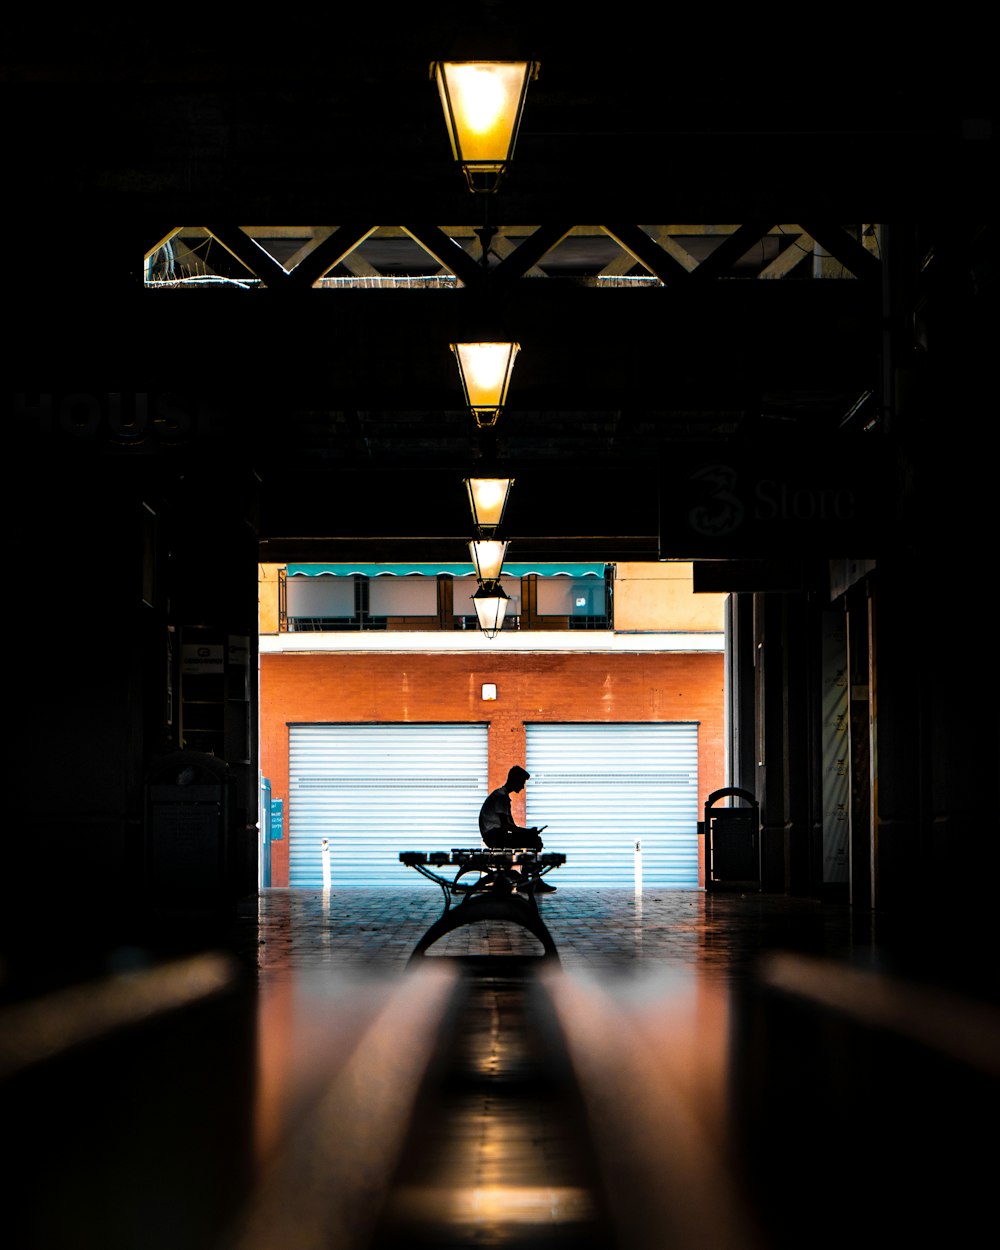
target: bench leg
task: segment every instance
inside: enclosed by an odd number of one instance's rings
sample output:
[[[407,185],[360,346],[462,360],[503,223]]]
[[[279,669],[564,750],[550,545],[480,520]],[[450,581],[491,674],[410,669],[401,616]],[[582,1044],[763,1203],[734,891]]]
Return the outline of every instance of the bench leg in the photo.
[[[515,923],[527,929],[542,942],[546,957],[558,959],[558,953],[554,942],[533,900],[529,902],[513,897],[491,897],[487,895],[468,896],[459,906],[446,911],[438,920],[433,923],[420,940],[411,955],[411,959],[423,956],[428,948],[444,935],[465,925],[491,919]]]

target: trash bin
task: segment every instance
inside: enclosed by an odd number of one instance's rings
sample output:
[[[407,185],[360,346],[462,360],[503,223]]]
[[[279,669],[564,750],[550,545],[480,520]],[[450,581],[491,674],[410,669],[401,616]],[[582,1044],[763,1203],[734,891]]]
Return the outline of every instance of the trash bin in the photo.
[[[759,819],[759,805],[753,793],[740,787],[727,787],[711,792],[705,804],[703,830],[706,840],[705,871],[706,891],[721,890],[759,891],[761,885]],[[715,806],[726,797],[742,800],[743,806]]]
[[[214,756],[181,750],[159,759],[147,776],[146,824],[146,875],[148,900],[155,915],[197,918],[216,917],[229,907],[229,826],[232,807],[232,785],[228,764]]]

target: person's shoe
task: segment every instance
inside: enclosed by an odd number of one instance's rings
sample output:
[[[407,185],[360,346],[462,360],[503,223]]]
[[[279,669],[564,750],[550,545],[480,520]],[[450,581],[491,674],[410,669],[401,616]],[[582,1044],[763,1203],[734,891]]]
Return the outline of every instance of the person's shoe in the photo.
[[[532,887],[535,893],[544,893],[555,892],[557,888],[543,880],[542,878],[538,878]]]

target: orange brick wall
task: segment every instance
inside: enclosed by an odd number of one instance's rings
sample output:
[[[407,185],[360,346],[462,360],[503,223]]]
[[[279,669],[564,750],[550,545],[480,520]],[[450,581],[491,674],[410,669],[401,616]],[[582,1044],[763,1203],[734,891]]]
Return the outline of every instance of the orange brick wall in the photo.
[[[595,722],[680,721],[699,723],[699,813],[710,792],[726,784],[724,750],[724,659],[721,653],[582,655],[573,654],[431,655],[354,654],[267,654],[260,656],[260,750],[262,775],[271,781],[273,798],[282,798],[288,811],[288,724],[295,723],[489,722],[489,786],[501,785],[511,764],[525,761],[525,724],[535,722]],[[272,843],[272,885],[288,884],[288,843],[286,839]],[[497,685],[497,701],[483,702],[481,688],[486,682]],[[514,796],[514,818],[524,822],[524,794]]]

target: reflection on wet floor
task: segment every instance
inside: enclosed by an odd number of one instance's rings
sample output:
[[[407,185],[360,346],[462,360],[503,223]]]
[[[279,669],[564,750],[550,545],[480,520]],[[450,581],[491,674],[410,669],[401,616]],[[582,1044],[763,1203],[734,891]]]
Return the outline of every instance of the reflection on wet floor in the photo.
[[[557,946],[563,969],[631,977],[653,967],[729,985],[751,974],[761,952],[780,949],[829,957],[868,968],[887,955],[877,944],[872,913],[780,896],[707,894],[698,890],[578,889],[544,897],[538,905]],[[397,890],[265,890],[245,921],[256,945],[254,953],[262,979],[311,968],[391,970],[403,968],[421,936],[442,911],[439,892],[420,888]],[[428,949],[427,958],[445,957],[542,955],[541,943],[523,928],[501,921],[488,921],[454,930]]]
[[[262,983],[305,960],[407,976],[441,965],[464,970],[465,1004],[419,1107],[399,1172],[388,1187],[376,1250],[404,1244],[422,1247],[669,1247],[673,1250],[799,1250],[805,1228],[811,1248],[841,1245],[876,1212],[892,1210],[892,1226],[915,1237],[974,1228],[975,1203],[953,1201],[963,1178],[978,1175],[986,1192],[983,1163],[966,1142],[979,1107],[997,1102],[995,985],[939,935],[901,934],[869,911],[782,896],[704,893],[699,891],[562,890],[539,903],[558,950],[558,960],[542,960],[538,941],[516,925],[488,921],[448,933],[406,972],[413,945],[438,913],[438,899],[417,893],[289,896],[276,892],[261,900],[259,966]],[[920,1208],[909,1208],[910,1185],[880,1183],[881,1194],[835,1181],[849,1159],[873,1176],[884,1158],[902,1159],[927,1194]],[[926,1115],[916,1121],[900,1098],[918,1088]],[[955,980],[982,1002],[940,993]],[[521,969],[511,978],[483,976],[483,967]],[[953,1142],[947,1164],[938,1155],[941,1135]],[[985,1039],[970,1051],[969,1036]]]
[[[491,921],[454,930],[416,961],[412,950],[441,909],[433,892],[415,891],[266,891],[248,903],[218,949],[166,960],[133,948],[100,980],[0,1008],[0,1113],[17,1151],[7,1166],[14,1250],[178,1250],[395,1250],[491,1246],[508,1250],[626,1250],[646,1246],[685,1250],[793,1250],[841,1245],[869,1224],[896,1238],[964,1244],[987,1216],[992,1156],[976,1144],[998,1108],[1000,1037],[995,976],[934,933],[901,943],[868,913],[781,896],[709,896],[696,891],[565,891],[540,901],[559,958],[541,959],[538,941],[520,927]]]
[[[613,1239],[603,1213],[603,1201],[575,1087],[564,1057],[545,1035],[533,1006],[534,972],[531,963],[512,964],[504,976],[467,964],[464,1004],[437,1082],[425,1092],[375,1243],[379,1250],[402,1246],[612,1246]]]
[[[847,909],[834,920],[815,903],[770,905],[756,898],[717,900],[693,891],[640,893],[592,890],[545,898],[540,905],[559,949],[559,960],[543,960],[541,944],[521,926],[489,920],[448,933],[414,964],[407,963],[421,934],[439,913],[439,901],[426,893],[270,892],[261,901],[258,956],[261,984],[279,983],[297,968],[334,967],[384,976],[413,975],[441,966],[461,971],[461,1006],[437,1053],[374,1237],[376,1250],[403,1244],[419,1246],[578,1247],[631,1245],[669,1229],[674,1250],[699,1247],[708,1228],[716,1246],[753,1247],[752,1222],[740,1223],[739,1198],[726,1168],[727,987],[747,975],[761,949],[782,928],[785,942],[809,950],[855,955]],[[703,1225],[693,1231],[689,1213],[697,1208]]]

